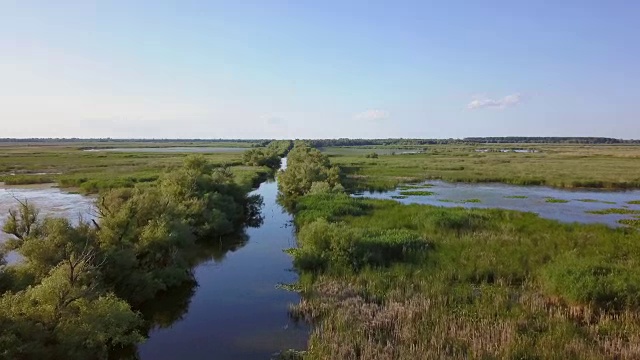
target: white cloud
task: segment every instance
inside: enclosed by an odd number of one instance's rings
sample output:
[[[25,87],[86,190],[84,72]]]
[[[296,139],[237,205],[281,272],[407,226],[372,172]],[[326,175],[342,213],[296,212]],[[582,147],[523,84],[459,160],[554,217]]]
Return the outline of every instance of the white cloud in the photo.
[[[492,99],[485,96],[476,96],[467,106],[467,108],[472,110],[488,108],[501,109],[512,106],[516,105],[522,101],[522,96],[518,93],[508,95],[500,99]]]
[[[389,112],[383,110],[375,109],[371,109],[373,110],[368,110],[358,114],[354,116],[355,119],[360,120],[376,121],[380,120],[384,120],[388,118],[389,118]]]

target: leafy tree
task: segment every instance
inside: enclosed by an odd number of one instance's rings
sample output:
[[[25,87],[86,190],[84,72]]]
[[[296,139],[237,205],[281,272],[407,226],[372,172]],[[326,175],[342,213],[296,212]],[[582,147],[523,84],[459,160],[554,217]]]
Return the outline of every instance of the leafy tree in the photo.
[[[309,192],[314,183],[326,182],[329,188],[333,188],[340,183],[340,172],[339,168],[331,165],[327,156],[323,154],[318,150],[310,147],[304,143],[297,143],[288,155],[287,169],[279,174],[279,186],[281,194],[287,199],[292,200]]]

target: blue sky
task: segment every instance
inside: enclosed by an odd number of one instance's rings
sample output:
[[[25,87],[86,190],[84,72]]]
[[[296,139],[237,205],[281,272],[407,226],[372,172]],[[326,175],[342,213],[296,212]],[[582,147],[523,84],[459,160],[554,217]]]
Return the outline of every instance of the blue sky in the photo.
[[[0,1],[0,137],[297,138],[354,137],[407,137],[440,138],[475,136],[602,136],[640,139],[640,40],[640,2],[630,1],[302,1]]]

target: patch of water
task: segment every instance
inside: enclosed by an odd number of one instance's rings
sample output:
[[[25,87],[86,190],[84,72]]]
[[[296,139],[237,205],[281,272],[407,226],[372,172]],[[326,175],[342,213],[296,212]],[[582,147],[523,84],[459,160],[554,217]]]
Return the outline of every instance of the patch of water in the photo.
[[[26,201],[36,206],[40,211],[40,217],[51,216],[56,216],[68,218],[73,222],[77,222],[81,219],[90,220],[94,215],[94,199],[77,194],[68,193],[61,190],[50,185],[30,185],[8,186],[4,185],[0,187],[0,228],[4,225],[9,211],[18,207],[19,201],[23,202]],[[12,263],[18,261],[19,257],[14,252],[7,255],[7,262]],[[0,231],[0,242],[4,241],[10,236]]]
[[[640,190],[626,191],[574,190],[559,189],[541,186],[520,186],[492,183],[475,184],[463,183],[453,183],[442,181],[429,181],[422,184],[429,184],[434,185],[424,189],[436,194],[428,196],[409,196],[395,200],[399,202],[408,204],[413,203],[449,207],[482,208],[498,208],[537,213],[542,217],[567,222],[594,223],[601,223],[615,227],[620,226],[618,220],[635,218],[633,215],[615,214],[592,214],[587,211],[602,210],[613,208],[624,208],[632,210],[640,210],[640,205],[634,204],[628,204],[629,201],[640,200]],[[382,199],[390,199],[394,196],[400,196],[403,190],[398,189],[387,192],[366,192],[354,196]],[[560,199],[568,202],[548,202],[549,199]],[[478,199],[480,202],[462,202],[471,199]],[[414,189],[422,189],[417,184]],[[516,196],[521,198],[507,198]]]

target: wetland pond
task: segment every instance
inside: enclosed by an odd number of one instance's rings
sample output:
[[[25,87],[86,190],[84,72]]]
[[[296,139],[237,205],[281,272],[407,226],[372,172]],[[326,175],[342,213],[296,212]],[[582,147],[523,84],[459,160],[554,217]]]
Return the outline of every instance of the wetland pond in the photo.
[[[640,216],[640,204],[629,204],[640,200],[640,190],[622,191],[586,190],[573,190],[559,189],[542,186],[520,186],[495,183],[453,183],[442,181],[429,181],[423,183],[399,187],[395,190],[384,192],[366,192],[353,195],[357,197],[365,197],[377,199],[393,199],[402,203],[411,204],[423,204],[450,207],[481,208],[498,208],[536,213],[543,218],[558,220],[562,222],[601,223],[614,227],[620,226],[618,221],[622,219],[633,219]],[[609,209],[616,209],[630,214],[618,214],[614,213],[592,214],[593,211],[605,212]]]

